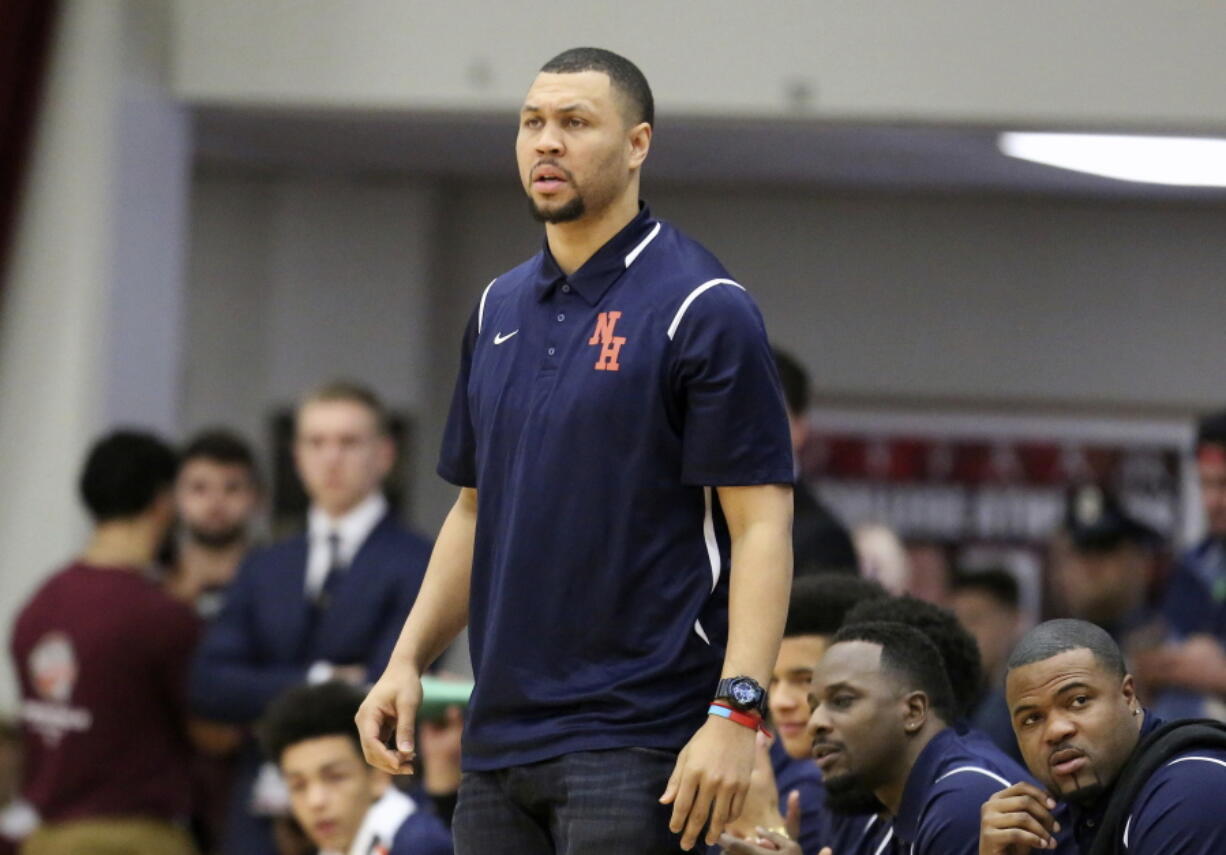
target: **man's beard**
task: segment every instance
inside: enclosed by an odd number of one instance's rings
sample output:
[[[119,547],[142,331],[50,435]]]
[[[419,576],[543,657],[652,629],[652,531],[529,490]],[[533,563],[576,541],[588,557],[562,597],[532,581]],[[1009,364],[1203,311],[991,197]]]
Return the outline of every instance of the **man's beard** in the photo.
[[[854,774],[847,773],[836,777],[825,778],[824,785],[827,793],[826,804],[833,813],[844,815],[863,815],[876,814],[885,810],[884,806],[871,790],[864,785]]]
[[[576,193],[573,198],[556,209],[547,211],[540,208],[530,196],[528,201],[531,214],[536,221],[542,223],[563,223],[576,221],[584,216],[586,212],[586,207],[583,197]]]
[[[222,529],[203,529],[184,524],[184,531],[188,539],[194,543],[206,549],[217,550],[228,548],[242,541],[246,535],[246,524],[238,524]]]
[[[1058,799],[1082,806],[1092,804],[1102,796],[1106,788],[1096,772],[1092,772],[1093,780],[1084,786],[1079,786],[1075,789],[1066,791],[1053,786],[1054,794]],[[1079,784],[1076,779],[1073,784]]]

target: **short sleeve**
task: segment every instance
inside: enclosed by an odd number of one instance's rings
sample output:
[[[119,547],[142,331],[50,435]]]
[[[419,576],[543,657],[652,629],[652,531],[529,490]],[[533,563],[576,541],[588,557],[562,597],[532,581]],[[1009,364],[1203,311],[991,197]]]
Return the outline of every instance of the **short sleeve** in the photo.
[[[794,472],[789,426],[777,370],[760,313],[748,294],[736,284],[718,284],[692,296],[692,302],[680,308],[673,333],[673,379],[683,414],[682,455],[682,482],[699,486],[738,486],[794,482]]]
[[[478,333],[478,312],[474,311],[469,320],[462,340],[460,366],[455,384],[447,423],[442,442],[437,470],[438,474],[447,481],[461,487],[476,487],[476,448],[475,433],[470,405],[469,384],[473,354]]]
[[[959,785],[937,793],[927,805],[917,833],[916,845],[913,850],[918,855],[978,855],[981,811],[982,805],[995,793],[1004,787],[999,783],[977,774],[964,774]]]
[[[1222,816],[1222,794],[1226,787],[1226,752],[1215,751],[1199,756],[1184,756],[1164,767],[1154,775],[1138,797],[1128,822],[1125,851],[1134,855],[1217,855],[1226,851],[1226,823]]]

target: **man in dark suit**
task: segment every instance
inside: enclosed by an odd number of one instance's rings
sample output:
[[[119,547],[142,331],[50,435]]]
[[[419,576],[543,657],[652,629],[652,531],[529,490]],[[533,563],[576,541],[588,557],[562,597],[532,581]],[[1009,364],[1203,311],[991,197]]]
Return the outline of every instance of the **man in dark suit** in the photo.
[[[404,528],[391,513],[379,487],[395,461],[384,406],[371,391],[356,385],[336,382],[311,394],[300,405],[296,419],[295,462],[311,504],[306,533],[249,555],[227,594],[225,605],[199,648],[192,675],[191,696],[195,712],[206,718],[249,725],[260,719],[272,700],[294,685],[340,679],[358,686],[380,675],[419,589],[431,546]],[[272,770],[261,771],[261,757],[253,739],[243,748],[242,768],[232,794],[225,848],[227,855],[274,853],[269,820],[259,815],[285,807]]]

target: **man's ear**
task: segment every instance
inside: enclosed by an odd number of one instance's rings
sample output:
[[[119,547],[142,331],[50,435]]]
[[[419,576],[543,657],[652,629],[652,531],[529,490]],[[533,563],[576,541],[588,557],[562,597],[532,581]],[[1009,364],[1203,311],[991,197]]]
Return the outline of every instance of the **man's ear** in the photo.
[[[1137,697],[1134,677],[1130,674],[1126,674],[1123,679],[1120,689],[1122,695],[1129,707],[1135,710],[1138,706],[1138,701]]]
[[[653,130],[651,125],[645,122],[641,122],[629,129],[627,139],[630,150],[629,166],[633,170],[641,167],[649,152]]]
[[[380,434],[377,440],[378,468],[381,473],[380,482],[384,480],[389,476],[396,464],[398,453],[395,441],[390,434]]]
[[[908,735],[913,735],[921,730],[929,717],[930,711],[929,697],[922,691],[913,691],[905,694],[902,700],[904,706],[903,723],[904,729]]]

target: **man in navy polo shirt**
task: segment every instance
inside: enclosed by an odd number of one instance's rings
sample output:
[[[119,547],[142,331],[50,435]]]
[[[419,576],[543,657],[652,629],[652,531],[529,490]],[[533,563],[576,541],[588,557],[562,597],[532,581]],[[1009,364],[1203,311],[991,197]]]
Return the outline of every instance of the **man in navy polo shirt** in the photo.
[[[981,806],[997,789],[1030,778],[1019,766],[989,744],[951,727],[958,709],[941,654],[924,633],[911,626],[887,621],[849,624],[839,631],[820,663],[814,679],[815,708],[809,724],[814,737],[814,753],[829,785],[849,776],[874,793],[892,818],[893,837],[909,855],[970,855],[977,852]]]
[[[580,47],[546,63],[522,105],[516,150],[521,180],[547,240],[539,254],[488,284],[469,322],[438,472],[462,490],[440,532],[421,593],[386,671],[357,715],[368,761],[391,772],[407,770],[422,672],[468,622],[476,683],[464,737],[464,777],[453,823],[458,853],[664,853],[694,846],[705,827],[708,844],[741,809],[754,761],[754,738],[784,623],[791,571],[792,457],[786,413],[761,315],[745,291],[709,252],[656,217],[639,200],[640,171],[652,139],[652,96],[636,66],[609,51]]]
[[[1010,657],[1006,693],[1017,737],[1028,767],[1047,790],[1023,783],[997,792],[983,809],[981,851],[985,855],[1012,855],[1043,847],[1056,824],[1051,815],[1058,798],[1073,805],[1073,835],[1082,854],[1130,853],[1137,855],[1219,855],[1226,850],[1226,820],[1222,813],[1222,793],[1226,786],[1226,728],[1216,722],[1184,721],[1165,724],[1142,709],[1118,646],[1102,628],[1081,620],[1055,620],[1041,624],[1025,636]]]

